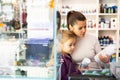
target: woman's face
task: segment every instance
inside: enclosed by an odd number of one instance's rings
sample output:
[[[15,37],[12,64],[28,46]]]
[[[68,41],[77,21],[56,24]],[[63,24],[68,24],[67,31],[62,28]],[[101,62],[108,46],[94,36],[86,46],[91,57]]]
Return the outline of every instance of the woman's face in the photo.
[[[80,37],[84,37],[86,32],[86,20],[84,21],[76,21],[76,22],[72,27],[70,24],[70,30],[73,32],[75,32],[73,33]]]
[[[62,51],[66,53],[70,53],[69,54],[73,53],[75,46],[76,39],[72,38],[70,39],[69,39],[65,42],[63,43],[62,47]]]

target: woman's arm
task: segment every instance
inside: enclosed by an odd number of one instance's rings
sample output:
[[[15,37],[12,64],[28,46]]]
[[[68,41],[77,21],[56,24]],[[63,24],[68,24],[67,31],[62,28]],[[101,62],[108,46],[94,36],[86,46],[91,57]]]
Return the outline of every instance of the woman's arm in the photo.
[[[97,39],[96,41],[94,49],[95,48],[96,55],[97,53],[98,55],[100,60],[104,63],[108,63],[110,58],[110,56],[108,55],[105,56],[101,54],[98,54],[98,53],[102,50],[101,49],[100,45]]]

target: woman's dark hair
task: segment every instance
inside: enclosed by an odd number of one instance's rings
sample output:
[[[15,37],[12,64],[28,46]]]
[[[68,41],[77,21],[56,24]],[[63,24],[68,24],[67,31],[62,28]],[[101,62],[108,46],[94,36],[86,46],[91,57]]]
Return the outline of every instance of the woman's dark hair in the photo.
[[[60,30],[61,22],[61,16],[59,11],[57,11],[57,30]]]
[[[67,14],[67,27],[69,30],[69,25],[73,26],[76,22],[77,21],[85,21],[86,19],[86,17],[81,13],[77,11],[69,11]]]

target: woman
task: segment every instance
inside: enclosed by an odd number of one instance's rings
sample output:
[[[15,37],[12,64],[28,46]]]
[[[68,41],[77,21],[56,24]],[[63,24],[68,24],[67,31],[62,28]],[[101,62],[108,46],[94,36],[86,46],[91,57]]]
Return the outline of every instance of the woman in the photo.
[[[88,67],[90,68],[88,69],[97,69],[101,68],[102,63],[101,65],[96,64],[98,63],[96,61],[95,63],[94,56],[101,51],[101,49],[98,41],[96,37],[92,36],[93,35],[86,34],[86,17],[81,13],[77,11],[70,11],[69,13],[68,11],[67,18],[67,26],[68,30],[69,30],[74,33],[77,37],[77,41],[75,49],[72,55],[73,60],[78,63],[81,63],[83,59],[87,57],[88,58],[92,61],[91,62]],[[100,60],[104,63],[107,63],[109,60],[109,56],[105,56],[99,55]]]

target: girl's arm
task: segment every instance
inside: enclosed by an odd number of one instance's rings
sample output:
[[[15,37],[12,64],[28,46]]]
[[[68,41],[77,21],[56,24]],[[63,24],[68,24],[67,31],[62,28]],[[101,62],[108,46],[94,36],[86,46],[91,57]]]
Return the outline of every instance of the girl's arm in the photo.
[[[68,80],[68,71],[67,66],[65,62],[64,61],[61,65],[61,70],[58,71],[61,71],[59,76],[61,76],[61,80]]]

